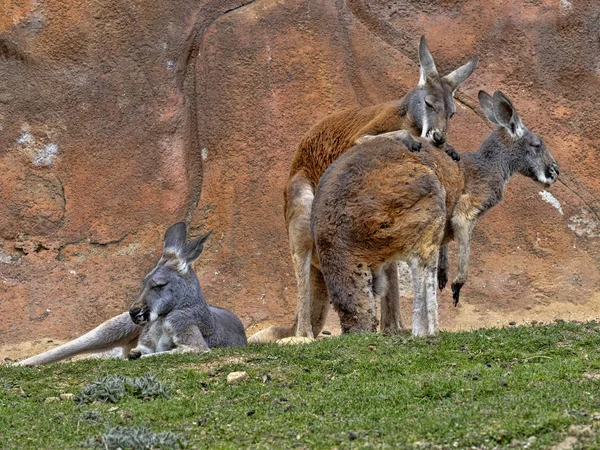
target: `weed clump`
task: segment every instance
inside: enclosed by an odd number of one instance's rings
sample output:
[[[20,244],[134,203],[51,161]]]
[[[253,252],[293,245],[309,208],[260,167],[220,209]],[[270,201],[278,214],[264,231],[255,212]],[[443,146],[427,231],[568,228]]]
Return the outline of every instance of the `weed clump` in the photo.
[[[88,423],[96,422],[100,422],[101,418],[100,414],[96,411],[92,410],[85,410],[80,414],[79,419],[80,420],[84,422],[90,422]]]
[[[152,375],[148,374],[141,377],[135,378],[131,378],[113,375],[102,377],[92,383],[85,385],[80,393],[76,395],[75,399],[79,404],[90,403],[97,401],[106,402],[117,403],[124,398],[128,394],[141,399],[148,399],[160,397],[168,398],[170,392],[170,388],[159,381]]]
[[[145,428],[135,427],[115,427],[110,429],[100,437],[89,439],[81,443],[81,447],[86,448],[97,448],[109,450],[117,450],[119,449],[126,450],[164,449],[185,448],[187,443],[182,438],[171,432],[155,433]]]

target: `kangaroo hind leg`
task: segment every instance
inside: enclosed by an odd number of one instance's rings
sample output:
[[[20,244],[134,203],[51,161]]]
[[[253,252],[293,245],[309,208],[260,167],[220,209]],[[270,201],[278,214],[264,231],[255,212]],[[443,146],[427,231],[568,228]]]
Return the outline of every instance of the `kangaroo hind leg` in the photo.
[[[417,336],[423,336],[436,334],[439,329],[439,325],[437,295],[437,259],[433,259],[425,263],[416,258],[411,263],[411,271],[413,279],[414,294],[413,315],[413,334]]]
[[[40,354],[16,363],[16,365],[27,366],[33,366],[52,363],[85,353],[104,352],[112,349],[116,347],[123,347],[125,357],[133,345],[134,347],[142,328],[132,321],[128,312],[125,312],[108,320],[89,332],[69,342]]]
[[[325,280],[321,271],[313,266],[310,273],[311,287],[311,321],[313,334],[315,337],[319,335],[323,329],[326,321],[330,305],[329,297],[327,291]]]
[[[314,338],[312,318],[311,278],[313,243],[310,227],[311,213],[314,196],[314,189],[311,183],[302,176],[298,175],[289,182],[286,192],[287,196],[286,214],[288,226],[289,239],[293,263],[297,281],[298,292],[297,307],[297,321],[296,336],[300,336]]]
[[[373,290],[373,275],[369,267],[363,262],[323,254],[320,258],[321,266],[330,299],[340,319],[341,328],[343,333],[354,332],[373,332],[377,330],[378,322],[376,315],[376,309],[375,296]]]
[[[382,276],[386,285],[384,290],[376,286],[382,282],[375,283],[376,290],[382,290],[381,301],[381,332],[384,334],[395,334],[400,332],[404,329],[401,316],[400,305],[398,266],[397,261],[393,261],[382,267]]]

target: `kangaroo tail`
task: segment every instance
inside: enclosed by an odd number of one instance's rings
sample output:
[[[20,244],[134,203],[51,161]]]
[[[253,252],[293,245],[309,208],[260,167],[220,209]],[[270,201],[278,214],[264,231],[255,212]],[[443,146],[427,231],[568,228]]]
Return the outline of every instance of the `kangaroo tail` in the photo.
[[[108,320],[89,332],[75,339],[60,346],[40,354],[21,361],[15,364],[21,366],[33,366],[52,363],[83,353],[100,352],[109,350],[118,347],[132,346],[131,343],[136,340],[143,328],[134,323],[131,319],[128,312],[125,312]]]
[[[254,334],[248,338],[248,344],[265,344],[275,342],[280,339],[295,336],[296,327],[297,327],[296,323],[290,327],[280,327],[272,326],[262,330]]]

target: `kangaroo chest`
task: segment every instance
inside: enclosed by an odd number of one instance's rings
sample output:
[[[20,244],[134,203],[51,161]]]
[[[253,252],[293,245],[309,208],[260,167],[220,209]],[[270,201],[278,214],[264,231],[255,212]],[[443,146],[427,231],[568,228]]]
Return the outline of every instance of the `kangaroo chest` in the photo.
[[[173,332],[166,317],[160,317],[146,326],[140,337],[140,342],[144,345],[150,348],[155,352],[162,352],[171,350],[176,347],[173,337]]]

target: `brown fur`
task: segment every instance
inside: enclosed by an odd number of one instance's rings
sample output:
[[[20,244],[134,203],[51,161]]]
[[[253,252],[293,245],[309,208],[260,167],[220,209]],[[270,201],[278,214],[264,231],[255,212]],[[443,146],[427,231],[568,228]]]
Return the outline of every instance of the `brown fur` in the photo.
[[[283,337],[287,330],[290,335],[313,337],[319,334],[324,324],[329,306],[329,302],[323,277],[320,271],[310,231],[310,217],[315,190],[320,178],[332,162],[363,138],[401,130],[405,130],[416,136],[424,134],[438,145],[443,145],[446,139],[447,123],[455,111],[452,96],[455,89],[477,66],[477,57],[445,77],[439,77],[423,37],[418,51],[421,64],[421,82],[400,99],[364,108],[355,107],[329,116],[313,127],[302,140],[292,164],[284,194],[284,209],[294,267],[298,283],[298,308],[295,327],[289,328],[271,328],[258,332],[249,339],[249,343],[261,343]],[[388,290],[382,309],[387,314],[382,331],[386,333],[394,333],[402,330],[397,286]],[[390,266],[385,269],[390,280],[396,280],[392,272],[396,268]]]
[[[493,98],[481,91],[480,100],[488,118],[500,127],[489,136],[475,153],[462,154],[458,165],[452,164],[449,157],[422,140],[420,153],[410,153],[402,142],[390,136],[378,137],[352,148],[330,166],[320,180],[313,203],[311,228],[316,246],[321,272],[325,279],[330,299],[339,315],[343,331],[374,331],[376,324],[373,298],[380,286],[386,286],[384,268],[393,261],[402,260],[411,262],[415,295],[413,333],[419,335],[432,334],[438,331],[436,287],[440,247],[456,237],[459,244],[459,272],[452,285],[455,304],[467,276],[471,232],[476,219],[501,201],[506,183],[514,173],[520,173],[546,185],[556,182],[559,171],[558,165],[539,137],[525,128],[509,99],[497,90]]]
[[[408,115],[404,99],[385,103],[365,108],[352,108],[329,116],[315,126],[310,129],[299,145],[298,150],[292,163],[284,196],[285,200],[284,209],[288,210],[287,198],[291,190],[290,185],[293,179],[301,177],[308,181],[315,189],[322,175],[332,162],[354,145],[357,139],[366,135],[375,135],[398,130],[407,130],[412,134],[418,136],[421,132],[415,125],[413,120]]]
[[[313,337],[319,334],[325,322],[329,303],[322,275],[318,269],[318,262],[310,233],[310,214],[314,192],[320,178],[330,164],[351,147],[359,137],[406,129],[418,136],[420,132],[407,112],[405,99],[408,95],[401,99],[365,108],[352,108],[329,116],[309,130],[301,142],[292,164],[284,193],[284,209],[295,268],[302,264],[302,260],[295,255],[295,251],[305,252],[313,263],[313,268],[306,274],[300,274],[299,278],[310,278],[311,299],[310,304],[311,330],[298,329],[298,317],[292,327],[271,327],[261,331],[250,337],[249,343],[261,344],[296,335]],[[394,320],[387,322],[386,331],[395,332],[402,329],[399,306],[390,305],[386,309]],[[303,301],[299,299],[299,310]],[[398,302],[393,298],[392,303]]]
[[[321,179],[313,205],[313,232],[322,273],[326,281],[330,299],[339,316],[343,332],[364,331],[375,331],[377,325],[374,306],[373,277],[383,277],[382,269],[389,263],[401,259],[417,259],[423,268],[437,260],[444,233],[445,225],[464,185],[463,176],[447,155],[429,146],[424,146],[420,153],[409,153],[403,145],[381,138],[356,147],[334,163]]]

